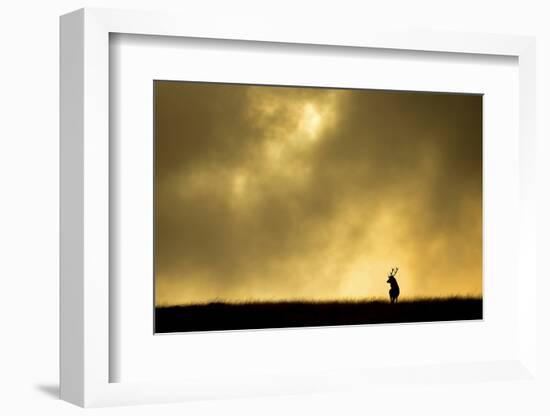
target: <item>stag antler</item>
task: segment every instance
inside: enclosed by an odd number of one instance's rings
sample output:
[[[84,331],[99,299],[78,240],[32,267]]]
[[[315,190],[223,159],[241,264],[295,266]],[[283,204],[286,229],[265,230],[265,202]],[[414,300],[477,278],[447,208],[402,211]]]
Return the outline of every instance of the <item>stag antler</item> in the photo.
[[[394,268],[392,268],[390,275],[393,276],[395,276],[398,270],[398,267]]]

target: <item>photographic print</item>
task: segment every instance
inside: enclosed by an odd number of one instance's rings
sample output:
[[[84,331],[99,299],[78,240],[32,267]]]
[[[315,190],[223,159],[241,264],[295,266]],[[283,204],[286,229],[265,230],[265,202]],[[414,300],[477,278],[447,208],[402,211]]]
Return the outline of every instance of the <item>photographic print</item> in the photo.
[[[165,333],[466,320],[482,319],[482,94],[465,94],[172,81],[154,81],[154,237],[155,333]]]

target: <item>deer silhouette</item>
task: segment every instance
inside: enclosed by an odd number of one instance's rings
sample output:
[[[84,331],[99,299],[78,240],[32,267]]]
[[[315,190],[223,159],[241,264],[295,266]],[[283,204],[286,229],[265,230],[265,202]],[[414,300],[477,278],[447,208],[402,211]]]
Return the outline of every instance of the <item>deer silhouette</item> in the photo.
[[[395,276],[398,270],[397,266],[396,268],[393,268],[388,276],[387,284],[388,282],[390,285],[389,295],[390,297],[390,301],[392,304],[396,302],[397,302],[398,296],[399,298],[400,290],[397,281],[395,278]]]

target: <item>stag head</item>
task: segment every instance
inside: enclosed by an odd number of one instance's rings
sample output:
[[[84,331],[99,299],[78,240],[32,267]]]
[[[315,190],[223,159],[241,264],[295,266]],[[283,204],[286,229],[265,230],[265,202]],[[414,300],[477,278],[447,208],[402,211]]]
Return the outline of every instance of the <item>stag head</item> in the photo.
[[[390,281],[395,279],[395,276],[398,270],[397,266],[396,268],[392,268],[390,274],[389,273],[387,282],[388,283],[392,282]]]

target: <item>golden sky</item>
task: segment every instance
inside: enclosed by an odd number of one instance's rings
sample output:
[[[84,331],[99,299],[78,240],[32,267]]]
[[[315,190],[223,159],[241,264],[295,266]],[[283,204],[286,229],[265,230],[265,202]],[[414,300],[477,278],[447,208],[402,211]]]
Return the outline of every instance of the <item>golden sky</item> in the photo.
[[[156,255],[155,285],[157,306],[217,300],[339,299],[343,298],[388,297],[387,275],[392,267],[399,266],[397,277],[403,297],[482,295],[482,97],[478,95],[446,94],[334,89],[256,86],[226,84],[155,81],[155,221]]]

